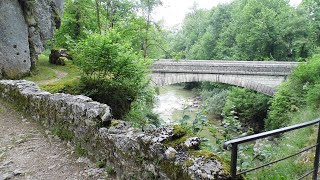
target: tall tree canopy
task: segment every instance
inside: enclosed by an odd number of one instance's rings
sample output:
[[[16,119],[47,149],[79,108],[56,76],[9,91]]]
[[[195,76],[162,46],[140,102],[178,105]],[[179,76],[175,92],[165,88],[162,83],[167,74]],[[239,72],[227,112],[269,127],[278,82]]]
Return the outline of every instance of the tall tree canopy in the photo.
[[[185,18],[181,30],[177,33],[175,42],[172,46],[172,52],[179,52],[183,53],[183,58],[192,59],[224,59],[247,60],[276,60],[280,61],[289,60],[298,60],[302,58],[310,57],[315,46],[319,45],[320,23],[319,2],[314,0],[306,0],[297,8],[290,6],[288,0],[235,0],[229,4],[220,5],[209,10],[199,9],[195,7]]]

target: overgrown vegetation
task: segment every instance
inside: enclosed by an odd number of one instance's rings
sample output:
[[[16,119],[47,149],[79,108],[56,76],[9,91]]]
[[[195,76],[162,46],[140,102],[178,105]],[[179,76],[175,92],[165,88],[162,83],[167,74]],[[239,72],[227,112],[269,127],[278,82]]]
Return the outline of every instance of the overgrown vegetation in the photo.
[[[266,124],[266,129],[273,129],[285,126],[290,122],[291,114],[293,112],[299,112],[301,108],[307,106],[311,108],[318,109],[319,107],[319,100],[320,96],[319,92],[320,74],[320,55],[316,55],[307,62],[307,63],[299,65],[292,74],[287,82],[282,85],[279,89],[277,93],[272,102],[272,103]]]
[[[209,10],[200,9],[195,5],[186,16],[182,24],[181,30],[168,36],[173,57],[178,53],[182,58],[191,59],[227,59],[256,61],[254,60],[296,61],[310,57],[319,38],[319,3],[314,0],[304,0],[301,5],[296,8],[290,6],[289,1],[283,0],[258,0],[254,1],[242,0],[234,0],[230,3],[216,6]]]
[[[106,35],[92,34],[78,44],[73,50],[73,55],[78,66],[82,69],[83,73],[80,80],[79,90],[86,95],[98,101],[108,104],[112,109],[112,113],[115,118],[123,118],[123,116],[129,112],[131,103],[137,100],[138,96],[143,89],[147,88],[148,82],[146,75],[148,73],[147,68],[151,61],[144,60],[140,54],[134,52],[129,43],[121,39],[120,34],[115,31],[111,31]]]
[[[205,106],[203,110],[196,115],[194,119],[186,115],[182,116],[181,125],[175,127],[175,132],[185,138],[185,134],[192,135],[201,135],[200,131],[205,131],[213,136],[215,140],[214,144],[203,143],[202,147],[215,152],[223,156],[229,155],[222,149],[223,142],[237,136],[260,131],[273,129],[309,120],[320,115],[317,111],[320,107],[320,56],[316,55],[308,61],[311,56],[319,52],[320,38],[320,2],[313,0],[305,0],[296,8],[290,6],[287,0],[235,0],[228,4],[219,5],[209,10],[200,9],[195,5],[184,19],[181,29],[171,32],[162,29],[159,23],[153,22],[151,14],[155,8],[161,4],[161,0],[140,0],[136,1],[118,0],[66,0],[63,19],[61,28],[56,34],[50,46],[67,48],[73,54],[75,66],[72,62],[68,62],[66,66],[58,67],[47,62],[46,56],[40,56],[38,71],[28,80],[39,81],[56,78],[57,74],[54,70],[68,72],[67,76],[56,82],[41,85],[42,88],[51,92],[64,92],[84,94],[111,106],[114,117],[131,121],[133,125],[146,129],[152,123],[155,127],[160,125],[158,117],[152,112],[155,90],[149,86],[147,66],[151,63],[150,58],[199,59],[286,61],[307,61],[296,69],[287,81],[280,86],[275,97],[271,98],[249,90],[215,83],[186,83],[187,89],[198,88]],[[265,141],[264,150],[258,151],[254,150],[255,144],[249,144],[239,148],[239,168],[243,170],[249,168],[251,163],[255,165],[282,157],[287,154],[294,152],[313,141],[315,137],[314,128],[307,128],[297,133],[290,133],[272,141]],[[297,160],[292,159],[284,163],[248,176],[253,179],[295,179],[302,172],[309,168],[311,160],[310,153],[302,154]],[[206,119],[205,114],[214,115],[221,123],[223,130],[215,127]],[[78,154],[84,154],[80,143],[77,148]],[[68,134],[62,134],[58,128],[57,133],[68,139]],[[171,143],[180,143],[186,139],[181,139]]]

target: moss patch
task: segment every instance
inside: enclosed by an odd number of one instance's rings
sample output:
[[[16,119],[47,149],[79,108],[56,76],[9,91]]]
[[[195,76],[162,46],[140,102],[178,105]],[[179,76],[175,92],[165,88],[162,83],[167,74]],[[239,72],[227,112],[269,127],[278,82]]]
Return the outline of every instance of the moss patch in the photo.
[[[188,173],[184,172],[184,170],[182,166],[175,165],[174,162],[171,162],[169,161],[164,160],[159,163],[161,169],[168,175],[170,179],[176,179],[191,180],[191,177],[189,177]]]
[[[192,134],[189,132],[184,128],[180,125],[174,125],[173,128],[173,135],[171,139],[167,139],[164,143],[165,146],[170,147],[168,146],[173,147],[178,148],[176,147],[181,147],[188,138],[192,137]]]
[[[182,137],[187,134],[187,131],[180,125],[174,125],[173,128],[173,137],[174,139],[178,139],[178,138]]]
[[[111,123],[111,125],[109,126],[113,127],[117,126],[120,122],[119,120],[112,120]]]

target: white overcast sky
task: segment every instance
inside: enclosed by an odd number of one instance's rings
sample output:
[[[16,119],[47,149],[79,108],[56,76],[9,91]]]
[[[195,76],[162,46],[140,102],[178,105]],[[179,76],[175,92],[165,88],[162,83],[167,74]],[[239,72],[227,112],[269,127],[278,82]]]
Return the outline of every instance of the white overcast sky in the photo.
[[[198,4],[199,8],[202,8],[209,9],[219,4],[228,3],[232,1],[230,0],[162,0],[163,4],[163,6],[158,7],[155,11],[153,17],[156,21],[163,20],[164,22],[164,26],[168,28],[171,28],[182,23],[183,20],[186,13],[188,12],[195,2]],[[290,4],[294,6],[296,6],[302,1],[300,0],[290,0]]]

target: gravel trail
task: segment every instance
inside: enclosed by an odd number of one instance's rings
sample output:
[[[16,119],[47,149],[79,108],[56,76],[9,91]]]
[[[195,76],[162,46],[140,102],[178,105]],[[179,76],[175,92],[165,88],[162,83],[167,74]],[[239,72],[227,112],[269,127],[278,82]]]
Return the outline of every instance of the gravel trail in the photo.
[[[108,179],[105,169],[97,168],[96,165],[86,158],[77,156],[74,152],[73,147],[64,142],[36,123],[24,117],[19,113],[14,110],[11,106],[0,100],[0,180],[14,179],[51,180],[62,180],[66,179],[70,180],[77,179]]]
[[[60,71],[55,69],[51,69],[56,73],[56,78],[47,80],[44,80],[36,82],[35,83],[39,84],[37,85],[48,84],[53,83],[58,81],[67,76],[69,74],[66,72]]]

